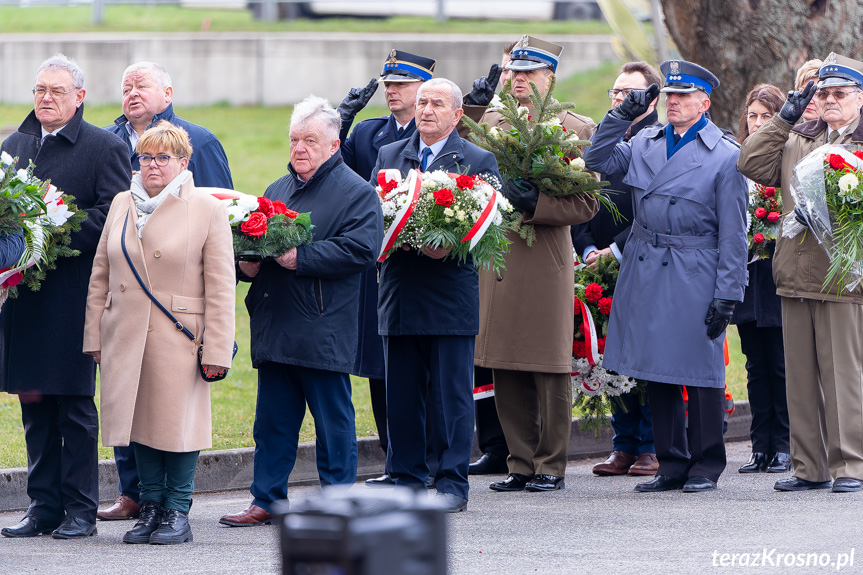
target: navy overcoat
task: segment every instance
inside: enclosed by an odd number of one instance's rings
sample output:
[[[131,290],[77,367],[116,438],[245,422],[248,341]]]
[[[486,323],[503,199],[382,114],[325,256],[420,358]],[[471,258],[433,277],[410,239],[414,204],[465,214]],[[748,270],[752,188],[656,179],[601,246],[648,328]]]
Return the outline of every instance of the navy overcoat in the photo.
[[[708,336],[704,317],[713,298],[741,301],[746,283],[747,243],[746,234],[747,184],[736,166],[739,147],[723,137],[722,131],[710,121],[669,159],[663,127],[646,127],[627,143],[620,140],[631,123],[606,115],[595,133],[585,159],[588,168],[606,174],[625,174],[624,183],[632,187],[635,219],[625,249],[614,298],[604,356],[604,367],[636,378],[679,385],[722,388],[725,380],[724,335],[712,341]]]
[[[433,260],[416,250],[405,251],[400,249],[393,252],[383,263],[380,274],[378,311],[379,333],[384,336],[417,335],[477,335],[479,327],[478,273],[474,265],[468,262],[461,264],[452,259]],[[441,151],[429,165],[427,171],[441,170],[474,175],[490,175],[501,181],[495,158],[492,154],[463,139],[453,130]],[[405,178],[410,169],[419,169],[420,163],[418,159],[419,133],[415,132],[411,138],[381,148],[373,174],[382,169],[399,169]]]

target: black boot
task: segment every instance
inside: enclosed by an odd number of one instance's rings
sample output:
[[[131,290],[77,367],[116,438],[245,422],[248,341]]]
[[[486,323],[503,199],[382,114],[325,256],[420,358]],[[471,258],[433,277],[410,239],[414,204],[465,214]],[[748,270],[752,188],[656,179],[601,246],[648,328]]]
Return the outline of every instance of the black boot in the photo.
[[[163,516],[161,525],[150,535],[149,543],[159,545],[170,545],[193,541],[193,536],[188,521],[188,513],[179,511],[174,509],[166,509]]]
[[[161,503],[153,500],[142,500],[140,503],[140,514],[139,519],[133,528],[124,534],[123,538],[123,542],[133,544],[145,544],[150,542],[150,537],[153,532],[157,530],[161,523],[164,509]]]

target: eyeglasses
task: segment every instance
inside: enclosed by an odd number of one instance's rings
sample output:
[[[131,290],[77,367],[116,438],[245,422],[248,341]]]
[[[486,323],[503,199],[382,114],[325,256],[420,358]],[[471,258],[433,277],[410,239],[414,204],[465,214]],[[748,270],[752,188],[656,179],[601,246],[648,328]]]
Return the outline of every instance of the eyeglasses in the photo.
[[[78,88],[73,88],[64,91],[60,88],[47,88],[43,86],[35,86],[31,91],[35,97],[40,98],[44,98],[46,94],[50,92],[51,96],[56,99],[58,99],[73,91]]]
[[[160,154],[155,156],[145,155],[141,155],[137,157],[141,166],[148,166],[155,160],[156,165],[162,167],[166,166],[172,158],[179,159],[184,158],[184,156],[172,156],[165,154]]]
[[[618,96],[626,97],[631,91],[636,90],[641,90],[645,88],[627,88],[613,89],[608,89],[607,93],[610,99],[614,99]]]
[[[862,91],[857,89],[855,90],[850,90],[846,91],[840,90],[818,90],[814,95],[818,100],[825,101],[828,97],[832,96],[836,101],[841,101],[847,96]]]

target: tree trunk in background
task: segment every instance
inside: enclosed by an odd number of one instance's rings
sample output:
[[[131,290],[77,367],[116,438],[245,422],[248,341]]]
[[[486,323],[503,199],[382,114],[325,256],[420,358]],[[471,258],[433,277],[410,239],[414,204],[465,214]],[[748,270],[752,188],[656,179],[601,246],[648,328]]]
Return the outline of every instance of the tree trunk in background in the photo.
[[[759,83],[772,83],[784,92],[792,88],[797,68],[807,60],[814,58],[823,59],[832,52],[863,61],[863,2],[853,0],[662,0],[666,25],[683,58],[706,67],[719,78],[721,85],[712,95],[710,113],[713,121],[721,127],[735,130],[748,91]]]

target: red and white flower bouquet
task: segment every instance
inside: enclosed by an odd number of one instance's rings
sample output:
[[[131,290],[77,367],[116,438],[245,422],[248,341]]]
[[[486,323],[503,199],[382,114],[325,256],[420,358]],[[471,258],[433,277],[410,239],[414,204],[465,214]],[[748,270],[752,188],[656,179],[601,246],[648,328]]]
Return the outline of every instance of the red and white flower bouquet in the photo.
[[[781,194],[779,189],[774,187],[767,187],[749,180],[749,204],[748,208],[749,216],[747,231],[749,249],[753,254],[753,261],[759,259],[766,259],[770,257],[769,245],[775,242],[779,234],[780,222],[782,207]]]

